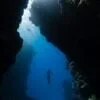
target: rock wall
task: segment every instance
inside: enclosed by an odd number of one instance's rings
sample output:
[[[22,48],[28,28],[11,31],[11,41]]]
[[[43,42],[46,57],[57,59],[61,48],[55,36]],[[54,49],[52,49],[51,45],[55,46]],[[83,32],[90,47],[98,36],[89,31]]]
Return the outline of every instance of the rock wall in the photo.
[[[21,21],[21,17],[23,13],[23,9],[26,7],[27,3],[28,0],[4,0],[0,1],[0,81],[2,80],[2,76],[11,66],[15,61],[16,55],[18,53],[22,46],[23,41],[20,37],[18,31],[17,33],[17,29],[19,25],[19,24]]]
[[[46,6],[47,6],[45,3],[41,4],[41,6],[39,2],[35,2],[32,6],[31,12],[31,16],[30,20],[35,24],[39,26],[43,35],[47,37],[48,41],[52,42],[54,44],[68,56],[70,60],[71,60],[75,61],[77,72],[78,70],[81,72],[82,76],[86,77],[86,79],[89,85],[89,88],[86,89],[81,91],[86,96],[85,91],[89,90],[88,91],[88,96],[93,93],[94,94],[96,94],[99,98],[100,94],[100,89],[99,91],[100,85],[100,77],[99,79],[100,73],[100,47],[99,49],[100,41],[100,16],[99,18],[100,10],[100,2],[97,0],[96,1],[92,0],[93,1],[87,0],[89,1],[88,3],[84,2],[81,2],[78,6],[78,2],[77,4],[69,3],[65,2],[65,0],[61,0],[59,5],[57,10],[55,7],[52,9],[56,9],[55,12],[51,13],[49,13]],[[60,10],[59,8],[60,6],[61,8]]]

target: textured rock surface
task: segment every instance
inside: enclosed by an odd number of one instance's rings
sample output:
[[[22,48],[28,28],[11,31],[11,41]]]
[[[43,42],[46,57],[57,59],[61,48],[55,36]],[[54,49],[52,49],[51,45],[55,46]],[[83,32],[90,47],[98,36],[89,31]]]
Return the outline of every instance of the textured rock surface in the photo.
[[[2,77],[2,76],[9,68],[15,61],[16,54],[17,54],[20,49],[22,45],[23,40],[20,37],[18,31],[17,33],[17,29],[21,20],[21,17],[23,13],[23,9],[26,7],[27,3],[28,0],[7,0],[9,1],[2,0],[0,3],[0,77]]]
[[[93,93],[99,96],[100,90],[99,92],[100,84],[100,77],[99,79],[100,71],[100,62],[99,64],[100,58],[100,51],[99,47],[100,43],[100,34],[99,36],[100,30],[100,20],[98,16],[98,15],[100,12],[100,4],[97,0],[95,1],[92,0],[92,2],[89,1],[88,6],[85,2],[79,4],[81,5],[78,6],[64,2],[64,1],[65,0],[61,1],[62,8],[62,12],[58,11],[59,7],[53,13],[49,13],[47,9],[46,8],[45,4],[40,4],[39,2],[35,2],[32,7],[31,12],[32,15],[30,19],[32,20],[32,22],[39,26],[43,35],[47,37],[47,39],[53,43],[57,46],[72,60],[74,60],[77,66],[76,70],[77,69],[79,69],[81,71],[82,75],[86,77],[89,85],[89,89],[88,87],[86,90],[81,90],[84,95],[86,95],[84,91],[87,91],[87,89],[89,93],[87,94]]]

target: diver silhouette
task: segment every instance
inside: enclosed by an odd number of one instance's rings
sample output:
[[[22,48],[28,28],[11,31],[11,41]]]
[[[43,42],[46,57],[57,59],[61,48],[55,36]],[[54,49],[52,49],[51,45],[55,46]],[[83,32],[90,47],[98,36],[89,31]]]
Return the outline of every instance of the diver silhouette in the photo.
[[[48,84],[51,84],[51,78],[52,72],[53,71],[49,70],[47,72],[47,78]]]

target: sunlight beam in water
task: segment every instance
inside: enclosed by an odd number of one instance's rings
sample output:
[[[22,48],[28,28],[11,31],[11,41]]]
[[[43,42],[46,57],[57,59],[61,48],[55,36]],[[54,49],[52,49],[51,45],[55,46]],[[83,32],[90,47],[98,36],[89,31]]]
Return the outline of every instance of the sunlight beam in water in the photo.
[[[35,26],[29,19],[30,15],[31,16],[30,12],[31,4],[34,3],[34,0],[29,0],[28,4],[26,9],[24,9],[24,14],[23,12],[22,20],[19,26],[18,31],[23,39],[25,45],[25,42],[32,46],[34,51],[33,52],[35,51],[35,57],[34,55],[31,63],[30,66],[28,66],[30,70],[27,81],[27,87],[26,94],[31,97],[35,97],[36,99],[37,100],[64,100],[63,87],[62,85],[65,80],[69,83],[65,83],[69,86],[66,87],[70,90],[66,90],[71,96],[71,84],[72,78],[69,72],[65,70],[65,66],[68,61],[67,60],[66,56],[57,48],[52,44],[48,42],[44,36],[42,35],[41,35],[39,27]],[[47,82],[47,72],[48,70],[52,70],[53,75],[52,78],[52,84],[48,85]],[[41,0],[42,4],[44,1],[46,2],[49,0]],[[69,100],[71,99],[66,99]],[[38,1],[40,0],[36,0]]]
[[[17,31],[19,32],[21,37],[23,38],[24,42],[26,42],[30,44],[32,44],[32,42],[35,43],[33,41],[39,40],[37,39],[41,36],[42,38],[46,38],[44,37],[40,35],[40,31],[39,27],[38,27],[33,24],[32,23],[29,19],[29,18],[31,15],[30,11],[29,11],[31,8],[31,4],[35,1],[33,0],[29,0],[26,10],[25,8],[24,10],[21,23],[20,22],[19,27]]]

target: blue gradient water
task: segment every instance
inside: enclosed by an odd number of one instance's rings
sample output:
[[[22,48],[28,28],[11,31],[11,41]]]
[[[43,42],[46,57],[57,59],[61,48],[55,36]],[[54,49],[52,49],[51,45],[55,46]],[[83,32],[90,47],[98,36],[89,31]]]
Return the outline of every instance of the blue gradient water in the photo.
[[[52,44],[47,41],[45,37],[41,35],[39,27],[37,27],[30,22],[29,20],[30,12],[29,12],[31,1],[29,1],[29,5],[28,5],[27,9],[24,10],[24,13],[22,17],[22,20],[19,27],[18,31],[20,32],[20,36],[24,39],[23,47],[20,52],[17,56],[15,65],[5,74],[3,84],[1,89],[2,99],[5,100],[71,100],[72,94],[72,89],[71,85],[72,81],[72,78],[70,74],[66,69],[66,63],[68,63],[66,56],[57,48]],[[48,70],[50,70],[52,74],[51,75],[51,84],[48,84],[48,80],[47,73]],[[65,95],[63,86],[65,79],[66,81],[66,97]]]

